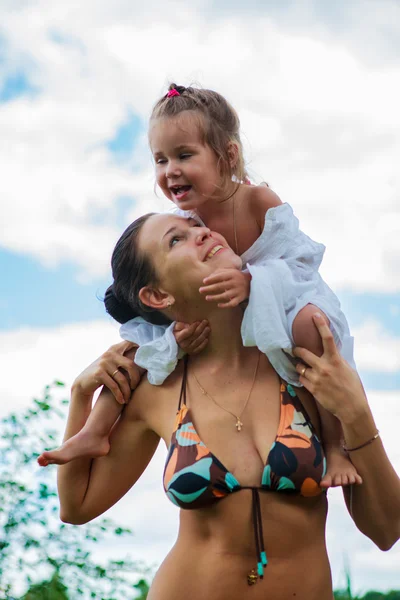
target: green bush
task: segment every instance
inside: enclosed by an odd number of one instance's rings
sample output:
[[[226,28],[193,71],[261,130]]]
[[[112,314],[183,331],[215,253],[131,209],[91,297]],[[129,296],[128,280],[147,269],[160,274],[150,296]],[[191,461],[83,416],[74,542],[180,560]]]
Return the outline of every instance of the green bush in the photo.
[[[7,600],[65,600],[70,597],[76,599],[126,600],[136,598],[140,592],[145,599],[137,577],[150,572],[143,566],[127,557],[122,560],[110,560],[105,564],[101,564],[92,557],[95,544],[112,542],[116,537],[133,535],[129,530],[116,525],[109,519],[98,519],[86,525],[76,526],[61,523],[58,514],[59,508],[53,468],[41,469],[35,460],[43,449],[56,445],[59,432],[65,423],[67,401],[59,397],[63,383],[56,382],[51,386],[46,386],[42,398],[33,400],[27,409],[19,413],[13,413],[0,421],[0,598]]]

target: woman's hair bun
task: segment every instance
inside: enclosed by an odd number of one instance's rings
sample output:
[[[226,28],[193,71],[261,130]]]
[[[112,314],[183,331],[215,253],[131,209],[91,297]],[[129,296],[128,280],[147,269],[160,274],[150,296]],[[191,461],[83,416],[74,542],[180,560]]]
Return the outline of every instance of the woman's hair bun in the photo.
[[[104,298],[104,301],[106,312],[112,316],[119,323],[123,324],[132,319],[139,316],[125,301],[120,301],[114,293],[113,284],[107,288]]]

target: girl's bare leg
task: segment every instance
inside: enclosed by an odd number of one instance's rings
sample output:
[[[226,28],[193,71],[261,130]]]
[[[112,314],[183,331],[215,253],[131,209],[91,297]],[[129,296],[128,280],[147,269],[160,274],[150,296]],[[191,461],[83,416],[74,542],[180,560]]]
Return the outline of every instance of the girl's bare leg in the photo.
[[[342,443],[343,435],[341,425],[337,419],[317,402],[317,406],[321,420],[322,436],[327,462],[327,469],[325,475],[321,481],[321,487],[326,488],[333,486],[342,486],[356,483],[360,484],[362,481],[355,468],[342,448]],[[322,342],[321,338],[311,316],[317,312],[321,313],[320,309],[313,305],[309,304],[300,311],[294,320],[292,331],[295,345],[307,349],[317,356],[321,356],[323,351]],[[326,316],[322,313],[326,320],[329,326],[329,321]]]
[[[39,456],[38,460],[39,466],[47,466],[50,464],[64,464],[78,458],[89,457],[93,458],[106,455],[109,451],[109,435],[113,425],[121,413],[123,406],[117,402],[113,396],[100,396],[88,418],[83,428],[75,435],[64,442],[58,449],[44,452]]]

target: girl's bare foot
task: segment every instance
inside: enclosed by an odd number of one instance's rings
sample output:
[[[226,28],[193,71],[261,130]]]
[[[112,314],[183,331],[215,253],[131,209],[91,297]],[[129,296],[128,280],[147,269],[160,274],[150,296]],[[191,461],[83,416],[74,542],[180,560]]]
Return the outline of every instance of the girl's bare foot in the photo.
[[[326,448],[327,471],[320,483],[320,487],[325,489],[332,487],[345,486],[355,484],[362,485],[362,479],[348,457],[339,447],[335,446],[336,447]]]
[[[40,466],[45,467],[51,464],[56,464],[61,465],[78,458],[92,458],[104,456],[108,454],[110,446],[108,438],[108,435],[104,436],[96,435],[83,429],[77,434],[66,441],[60,448],[50,451],[43,452],[37,459]]]

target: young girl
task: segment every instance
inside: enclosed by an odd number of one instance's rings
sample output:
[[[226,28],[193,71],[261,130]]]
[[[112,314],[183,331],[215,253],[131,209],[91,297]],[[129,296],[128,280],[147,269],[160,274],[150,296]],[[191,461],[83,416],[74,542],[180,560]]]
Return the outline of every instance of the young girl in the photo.
[[[301,382],[291,355],[292,346],[301,346],[318,355],[322,352],[321,339],[311,317],[318,309],[327,318],[336,343],[345,359],[353,365],[353,342],[338,300],[321,278],[318,272],[325,248],[300,232],[297,219],[288,204],[284,204],[268,186],[250,186],[244,164],[238,116],[228,102],[217,92],[172,84],[167,94],[156,103],[150,119],[149,141],[155,164],[157,183],[167,198],[174,202],[180,214],[193,217],[212,231],[220,232],[242,260],[243,270],[227,269],[217,271],[205,280],[199,291],[223,310],[248,300],[242,323],[242,335],[244,346],[256,345],[264,352],[279,375],[287,382],[299,386]],[[138,345],[134,363],[146,370],[149,381],[159,386],[174,369],[183,352],[200,352],[206,345],[210,331],[206,322],[193,324],[173,323],[168,327],[152,325],[133,313],[120,314],[121,337]],[[52,463],[62,464],[80,456],[98,456],[108,453],[108,434],[121,409],[120,404],[97,403],[84,428],[58,450],[43,453],[38,461],[43,466]],[[327,472],[321,483],[322,487],[361,483],[361,479],[341,449],[341,429],[335,418],[319,406],[327,461]],[[137,370],[134,374],[122,354],[121,361],[110,375],[109,386],[112,391],[124,377],[121,369],[129,372],[132,389],[139,378]],[[106,307],[122,291],[113,289],[106,294]],[[179,235],[173,237],[166,253],[181,241]],[[116,400],[123,402],[120,392],[115,391]],[[241,420],[237,417],[237,431],[241,430]],[[217,245],[213,250],[214,255],[219,249]],[[212,255],[203,258],[212,261]],[[125,400],[130,399],[128,389]]]

